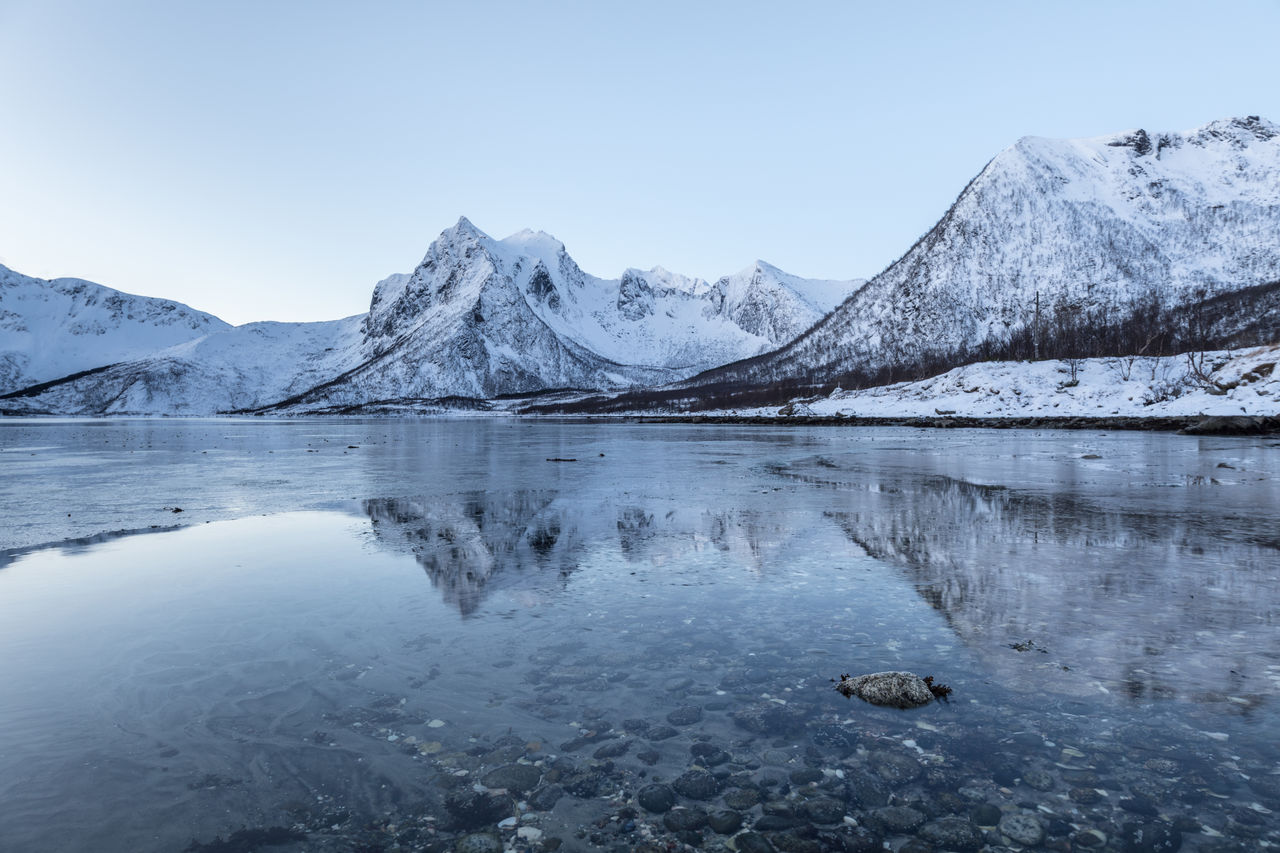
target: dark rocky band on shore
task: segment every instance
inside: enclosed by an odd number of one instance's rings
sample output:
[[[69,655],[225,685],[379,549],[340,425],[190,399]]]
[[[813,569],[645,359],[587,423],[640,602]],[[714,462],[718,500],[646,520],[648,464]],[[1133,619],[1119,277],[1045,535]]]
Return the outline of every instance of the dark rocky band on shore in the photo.
[[[698,415],[685,417],[673,416],[642,416],[625,419],[629,422],[653,423],[720,424],[779,426],[830,426],[863,427],[899,426],[933,429],[1015,429],[1116,430],[1178,432],[1190,435],[1262,435],[1280,433],[1280,416],[1100,417],[1011,417],[1007,418],[951,416],[926,417],[798,416],[775,416]],[[616,419],[598,419],[604,423]]]

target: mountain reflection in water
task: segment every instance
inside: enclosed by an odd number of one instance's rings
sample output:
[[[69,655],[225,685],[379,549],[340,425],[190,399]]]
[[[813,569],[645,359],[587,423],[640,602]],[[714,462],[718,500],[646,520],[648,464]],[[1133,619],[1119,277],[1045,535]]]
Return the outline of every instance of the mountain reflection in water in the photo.
[[[900,569],[919,594],[982,659],[994,676],[1017,689],[1079,694],[1118,692],[1136,700],[1177,697],[1224,704],[1245,713],[1274,691],[1280,675],[1277,575],[1280,553],[1265,515],[1250,519],[1222,510],[1190,514],[1175,508],[1129,508],[1125,500],[1089,491],[1039,490],[974,483],[924,470],[861,469],[855,460],[817,456],[771,465],[769,474],[832,491],[826,509],[787,510],[765,494],[744,495],[740,506],[724,509],[688,507],[657,498],[586,501],[559,490],[478,491],[429,497],[373,499],[362,502],[382,546],[412,553],[446,601],[465,615],[473,614],[493,590],[534,585],[545,592],[548,578],[567,579],[589,554],[604,549],[635,565],[670,563],[693,551],[714,549],[767,584],[770,573],[786,570],[780,550],[817,538],[817,528],[837,527],[857,550]]]
[[[545,584],[548,577],[568,578],[579,566],[585,554],[607,548],[627,563],[668,564],[689,551],[711,550],[734,557],[734,562],[754,575],[763,572],[781,546],[805,535],[805,530],[790,529],[785,520],[758,507],[720,510],[674,507],[668,500],[645,503],[587,503],[554,490],[516,490],[508,492],[478,491],[449,495],[369,499],[361,503],[380,546],[393,550],[411,552],[445,600],[465,615],[474,614],[489,594],[498,589]],[[828,524],[817,515],[812,515],[814,522]]]
[[[774,468],[779,475],[839,490],[841,507],[825,514],[872,557],[901,567],[922,597],[943,614],[959,638],[979,653],[997,678],[1026,689],[1118,689],[1134,699],[1185,697],[1196,701],[1225,702],[1244,712],[1274,692],[1280,673],[1280,589],[1275,582],[1280,563],[1275,531],[1263,513],[1250,517],[1211,511],[1193,514],[1127,508],[1124,501],[1066,490],[1043,491],[978,484],[932,473],[887,475],[820,457]]]

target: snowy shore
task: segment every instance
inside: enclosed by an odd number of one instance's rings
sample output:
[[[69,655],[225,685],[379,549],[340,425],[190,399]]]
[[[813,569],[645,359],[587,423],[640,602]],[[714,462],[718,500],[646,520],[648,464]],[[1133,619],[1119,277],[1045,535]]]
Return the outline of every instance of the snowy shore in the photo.
[[[853,391],[837,390],[827,397],[797,399],[785,406],[700,413],[706,415],[753,417],[935,418],[946,417],[994,419],[1103,418],[1183,419],[1200,416],[1243,416],[1266,417],[1280,415],[1280,374],[1274,369],[1280,357],[1280,344],[1243,350],[1207,352],[1167,357],[1133,357],[1061,361],[977,363],[960,367],[928,379]]]

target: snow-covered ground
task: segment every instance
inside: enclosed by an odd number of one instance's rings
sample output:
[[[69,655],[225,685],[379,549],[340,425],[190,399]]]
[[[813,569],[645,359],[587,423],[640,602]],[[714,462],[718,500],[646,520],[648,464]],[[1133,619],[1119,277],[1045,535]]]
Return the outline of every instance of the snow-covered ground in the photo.
[[[794,402],[790,412],[800,415],[874,417],[913,417],[949,415],[964,417],[1172,417],[1194,415],[1280,415],[1280,373],[1274,369],[1280,357],[1280,344],[1244,350],[1210,352],[1159,358],[1134,357],[1079,360],[1073,381],[1071,364],[1064,361],[975,363],[928,379],[853,391],[838,390],[828,397]],[[740,415],[761,416],[778,415],[779,407],[735,411]]]

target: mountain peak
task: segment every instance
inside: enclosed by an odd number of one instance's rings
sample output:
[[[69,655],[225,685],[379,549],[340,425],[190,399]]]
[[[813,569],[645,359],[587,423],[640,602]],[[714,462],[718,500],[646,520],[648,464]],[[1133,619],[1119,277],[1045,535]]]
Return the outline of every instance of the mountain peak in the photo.
[[[442,231],[431,244],[426,255],[420,265],[438,262],[445,258],[457,256],[470,257],[475,249],[479,248],[483,253],[492,257],[496,242],[487,234],[478,228],[467,217],[461,216],[455,225]]]
[[[725,276],[722,280],[733,279],[750,280],[760,275],[776,277],[780,274],[783,274],[781,270],[765,261],[760,259],[757,259],[749,265],[743,268],[733,275]]]
[[[552,235],[542,230],[536,231],[526,228],[498,241],[503,245],[524,254],[540,259],[549,264],[557,265],[559,256],[567,254],[565,244]]]
[[[479,229],[465,216],[461,216],[453,227],[442,232],[441,237],[448,236],[452,238],[473,238],[489,239],[488,235]]]

